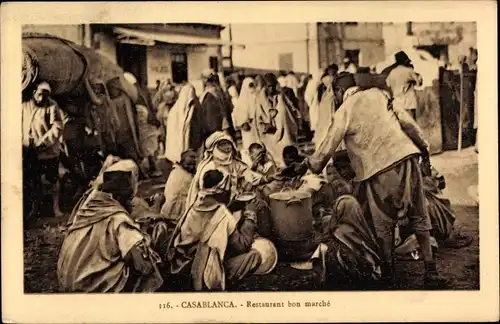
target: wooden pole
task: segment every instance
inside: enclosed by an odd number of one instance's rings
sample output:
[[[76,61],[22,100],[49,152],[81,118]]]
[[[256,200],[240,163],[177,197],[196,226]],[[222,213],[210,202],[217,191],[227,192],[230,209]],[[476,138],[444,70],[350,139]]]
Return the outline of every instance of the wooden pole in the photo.
[[[309,23],[307,23],[305,24],[306,30],[306,65],[307,73],[310,73],[310,54],[309,45],[310,41],[309,28]]]
[[[229,24],[228,29],[230,45],[229,48],[229,57],[230,63],[229,61],[231,72],[234,72],[232,71],[234,67],[233,62],[233,54],[232,37],[232,26],[233,25]]]
[[[464,96],[464,73],[463,68],[461,65],[460,72],[460,109],[459,114],[458,143],[458,151],[460,152],[462,148],[463,127],[463,116]]]

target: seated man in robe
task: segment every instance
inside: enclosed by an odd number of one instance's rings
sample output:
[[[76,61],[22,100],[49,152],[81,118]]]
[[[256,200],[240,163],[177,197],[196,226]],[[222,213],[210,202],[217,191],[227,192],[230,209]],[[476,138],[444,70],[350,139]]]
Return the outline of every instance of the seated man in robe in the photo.
[[[382,262],[378,252],[378,244],[374,231],[370,226],[357,199],[353,195],[352,187],[347,181],[337,178],[332,181],[333,202],[332,209],[322,220],[322,240],[328,247],[326,254],[326,284],[333,284],[337,287],[356,288],[364,288],[369,285],[378,283],[382,276],[381,266]]]
[[[102,184],[90,191],[79,203],[75,209],[68,224],[68,233],[64,240],[59,256],[57,271],[59,282],[63,292],[85,292],[89,293],[104,292],[153,292],[159,288],[163,282],[157,266],[160,261],[158,255],[151,249],[148,237],[130,217],[132,206],[131,202],[134,195],[132,175],[131,171],[113,170],[104,172],[102,178]]]
[[[160,217],[160,210],[164,202],[164,195],[158,193],[152,196],[144,198],[138,195],[139,175],[139,167],[134,161],[127,159],[121,159],[117,156],[109,155],[104,162],[100,172],[96,179],[91,184],[91,186],[80,200],[81,201],[85,200],[92,191],[98,190],[99,186],[103,184],[103,177],[105,172],[116,171],[123,171],[130,172],[132,176],[131,178],[133,190],[133,196],[131,202],[131,206],[130,217],[140,225],[142,231],[150,235],[152,248],[163,258],[166,255],[165,246],[168,242],[168,230],[167,223],[164,219]]]
[[[252,161],[251,170],[260,173],[265,176],[272,176],[276,173],[277,167],[272,158],[268,153],[264,146],[258,143],[254,143],[249,146],[250,157]]]
[[[256,214],[247,209],[242,213],[243,206],[239,203],[230,202],[230,191],[221,188],[220,184],[225,176],[219,170],[210,170],[205,172],[202,180],[203,184],[195,202],[188,210],[180,220],[175,230],[169,245],[169,260],[171,264],[171,274],[181,277],[174,281],[182,281],[182,276],[190,281],[193,289],[197,291],[206,290],[225,290],[227,286],[226,281],[233,282],[253,273],[259,266],[262,261],[261,255],[252,248],[256,231]]]
[[[186,200],[194,175],[196,172],[196,166],[197,154],[192,150],[188,150],[181,154],[181,159],[180,164],[175,164],[167,180],[164,191],[165,201],[161,209],[161,217],[167,220],[170,226],[176,227],[178,221],[184,213],[186,209]]]

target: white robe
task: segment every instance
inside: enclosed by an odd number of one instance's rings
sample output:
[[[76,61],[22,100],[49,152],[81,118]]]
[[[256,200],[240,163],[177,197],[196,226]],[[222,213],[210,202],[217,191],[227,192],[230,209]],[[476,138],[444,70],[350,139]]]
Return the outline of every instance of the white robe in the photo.
[[[233,110],[232,117],[235,128],[241,130],[242,138],[242,149],[241,151],[243,160],[248,160],[248,150],[251,144],[256,143],[262,144],[262,140],[259,138],[259,134],[257,129],[256,114],[257,97],[255,92],[252,92],[249,86],[251,83],[255,83],[252,78],[246,78],[243,82],[241,92]],[[250,126],[250,130],[244,130],[240,127],[247,122]]]
[[[311,130],[316,130],[318,118],[319,99],[318,96],[318,88],[321,82],[321,76],[322,72],[320,70],[317,74],[313,75],[312,79],[308,82],[305,93],[305,100],[309,108],[309,117]]]
[[[190,125],[193,114],[193,107],[192,103],[195,98],[195,90],[192,85],[188,84],[181,89],[178,99],[170,111],[166,129],[165,157],[173,163],[180,163],[180,158],[182,153],[189,149]]]

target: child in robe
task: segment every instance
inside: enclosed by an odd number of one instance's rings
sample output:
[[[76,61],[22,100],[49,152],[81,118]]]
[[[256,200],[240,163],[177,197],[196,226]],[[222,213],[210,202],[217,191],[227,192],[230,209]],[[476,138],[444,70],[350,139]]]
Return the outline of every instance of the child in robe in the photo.
[[[264,175],[269,176],[275,174],[277,170],[277,166],[269,155],[265,147],[258,143],[254,143],[249,146],[249,151],[252,162],[251,167],[252,171],[258,172]]]

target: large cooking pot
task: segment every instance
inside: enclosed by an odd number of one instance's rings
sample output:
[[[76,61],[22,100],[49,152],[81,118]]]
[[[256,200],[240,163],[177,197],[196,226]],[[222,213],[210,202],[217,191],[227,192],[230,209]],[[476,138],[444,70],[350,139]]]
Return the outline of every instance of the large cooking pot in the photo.
[[[270,195],[271,213],[272,225],[277,239],[288,241],[301,241],[313,236],[313,226],[312,205],[311,196],[309,193],[301,191],[284,190]]]
[[[313,241],[314,234],[313,225],[312,202],[310,194],[302,191],[286,190],[286,189],[270,195],[272,234],[272,239],[277,248],[280,260],[285,261],[297,261],[308,260],[315,250],[315,245]]]

